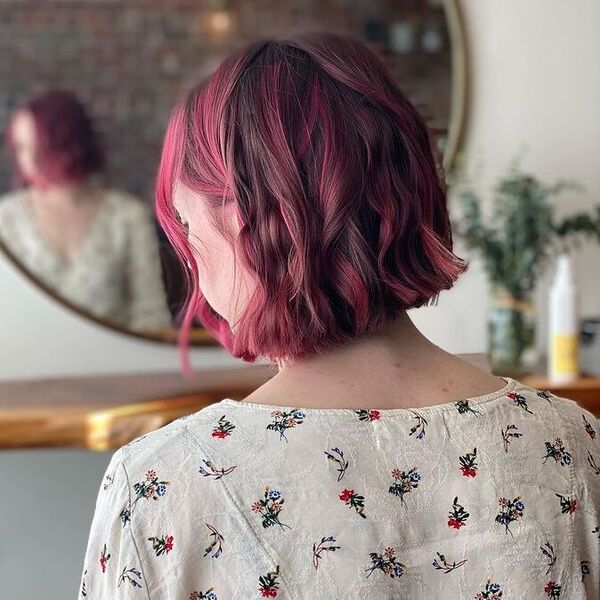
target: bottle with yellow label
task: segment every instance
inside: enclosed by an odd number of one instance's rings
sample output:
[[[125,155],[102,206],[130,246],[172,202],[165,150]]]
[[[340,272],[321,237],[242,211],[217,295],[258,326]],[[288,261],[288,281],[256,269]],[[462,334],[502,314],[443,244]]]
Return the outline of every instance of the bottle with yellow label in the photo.
[[[574,279],[572,260],[568,254],[561,254],[558,258],[556,271],[549,294],[548,377],[552,383],[564,383],[572,381],[578,378],[580,374],[579,355],[579,344],[580,338],[579,331],[578,302],[579,298]]]

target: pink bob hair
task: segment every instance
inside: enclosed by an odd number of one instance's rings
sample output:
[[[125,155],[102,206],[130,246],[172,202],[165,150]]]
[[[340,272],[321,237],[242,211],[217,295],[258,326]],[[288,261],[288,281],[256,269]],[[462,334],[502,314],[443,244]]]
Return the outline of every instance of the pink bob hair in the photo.
[[[73,93],[62,90],[51,90],[33,98],[20,106],[15,113],[22,111],[28,112],[33,117],[36,133],[36,160],[38,173],[32,182],[28,181],[19,170],[17,165],[16,181],[18,185],[33,183],[42,186],[53,184],[68,184],[79,183],[93,173],[103,169],[105,161],[104,153],[98,140],[91,121],[84,107]],[[11,121],[7,133],[8,146],[14,153]]]
[[[168,124],[157,181],[156,204],[158,219],[180,258],[188,267],[188,298],[183,311],[180,343],[186,369],[189,328],[196,317],[232,355],[251,362],[262,356],[272,362],[299,360],[383,327],[386,319],[394,319],[402,310],[419,307],[435,299],[467,269],[467,263],[454,254],[445,188],[427,127],[380,60],[361,42],[335,34],[315,33],[256,43],[230,56],[175,107]],[[220,205],[232,203],[240,226],[239,235],[232,242],[237,262],[252,275],[256,286],[234,329],[213,310],[201,293],[198,271],[184,227],[179,222],[173,206],[173,189],[178,181],[199,194],[198,202],[207,202],[215,215]]]

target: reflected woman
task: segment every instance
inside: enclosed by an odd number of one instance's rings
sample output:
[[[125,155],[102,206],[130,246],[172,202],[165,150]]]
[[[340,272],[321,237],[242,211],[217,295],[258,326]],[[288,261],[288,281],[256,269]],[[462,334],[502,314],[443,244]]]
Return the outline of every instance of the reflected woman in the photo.
[[[161,274],[157,237],[149,211],[140,200],[125,193],[102,185],[98,176],[104,165],[104,156],[90,119],[82,105],[74,95],[65,91],[56,90],[44,93],[19,107],[13,115],[8,129],[7,142],[15,163],[16,189],[0,197],[0,239],[11,253],[34,275],[68,301],[89,311],[96,316],[134,330],[154,330],[170,326],[171,319]]]

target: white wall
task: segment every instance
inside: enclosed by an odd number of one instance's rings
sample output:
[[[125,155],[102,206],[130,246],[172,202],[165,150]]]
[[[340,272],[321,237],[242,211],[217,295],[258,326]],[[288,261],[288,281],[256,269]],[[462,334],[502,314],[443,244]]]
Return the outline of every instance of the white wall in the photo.
[[[589,188],[586,196],[566,198],[559,208],[564,212],[600,201],[600,70],[596,61],[600,55],[600,3],[595,0],[461,0],[468,35],[471,93],[464,147],[474,165],[483,162],[482,176],[490,180],[502,172],[523,143],[529,148],[522,165],[550,181],[559,176],[576,177]],[[0,479],[6,486],[0,498],[0,577],[3,598],[74,599],[95,496],[109,456],[73,451],[0,453]],[[125,338],[83,322],[42,298],[17,276],[0,256],[0,378],[116,371],[171,370],[177,367],[177,356],[173,349]],[[436,343],[453,352],[484,352],[486,335],[487,286],[478,260],[473,260],[471,268],[451,291],[443,293],[438,306],[421,309],[411,315],[419,327]],[[590,245],[577,256],[576,267],[582,291],[582,314],[600,314],[599,247]],[[229,363],[222,351],[195,351],[194,362],[206,366]],[[545,334],[545,282],[539,287],[541,348]]]
[[[463,146],[468,166],[478,172],[484,181],[490,182],[503,173],[515,156],[522,154],[521,166],[549,183],[561,178],[576,179],[587,188],[584,194],[566,194],[556,198],[555,206],[558,216],[589,209],[600,202],[600,68],[598,64],[600,53],[600,1],[588,0],[461,0],[462,11],[467,32],[469,67],[471,73],[468,124]],[[574,257],[577,281],[581,288],[581,316],[600,315],[600,245],[589,241]],[[538,348],[545,353],[547,336],[547,288],[553,271],[549,270],[537,289],[538,329]],[[468,312],[474,311],[481,325],[480,297],[485,287],[474,277],[466,292],[471,299]]]

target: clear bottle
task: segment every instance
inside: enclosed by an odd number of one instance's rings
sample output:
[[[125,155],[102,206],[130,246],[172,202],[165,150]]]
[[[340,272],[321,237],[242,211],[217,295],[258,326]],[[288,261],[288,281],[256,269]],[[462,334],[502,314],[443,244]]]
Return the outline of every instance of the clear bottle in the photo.
[[[579,353],[579,294],[575,284],[572,260],[568,254],[562,254],[558,257],[556,270],[549,294],[548,377],[552,383],[565,383],[575,380],[580,376]]]

